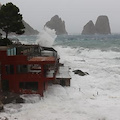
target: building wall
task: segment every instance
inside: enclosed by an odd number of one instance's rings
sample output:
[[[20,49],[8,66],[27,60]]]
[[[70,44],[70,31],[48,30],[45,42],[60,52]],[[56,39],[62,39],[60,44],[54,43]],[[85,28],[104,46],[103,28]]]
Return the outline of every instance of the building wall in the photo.
[[[42,97],[43,95],[44,90],[46,90],[48,85],[47,82],[48,80],[52,80],[55,78],[46,78],[44,75],[45,72],[43,67],[45,66],[41,64],[43,63],[40,63],[41,67],[41,72],[40,74],[32,73],[20,73],[22,74],[17,73],[17,66],[20,65],[28,65],[33,63],[27,60],[27,56],[21,55],[11,56],[7,56],[7,55],[6,51],[0,51],[0,55],[1,69],[2,77],[1,75],[2,81],[3,82],[8,81],[9,85],[9,89],[11,92],[20,93],[32,93],[32,90],[24,90],[23,92],[22,88],[21,90],[19,84],[22,82],[37,82],[38,84],[38,90],[35,92],[41,95]],[[12,72],[10,72],[9,68],[7,72],[6,69],[10,67],[11,65],[12,67]],[[37,64],[40,62],[33,62]],[[49,61],[48,63],[50,64]],[[44,64],[46,64],[45,62]],[[33,93],[35,93],[34,91]]]

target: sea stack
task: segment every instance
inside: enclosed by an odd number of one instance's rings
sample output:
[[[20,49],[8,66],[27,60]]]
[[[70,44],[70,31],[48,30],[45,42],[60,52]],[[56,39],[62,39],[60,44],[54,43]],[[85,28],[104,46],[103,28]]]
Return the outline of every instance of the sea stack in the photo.
[[[61,17],[60,19],[58,15],[55,15],[55,16],[51,18],[51,20],[46,23],[45,26],[51,29],[54,29],[55,30],[57,35],[67,34],[67,32],[65,27],[65,23],[66,22],[62,21]]]
[[[99,16],[97,19],[95,26],[96,32],[98,34],[111,34],[111,31],[108,17],[106,16]]]
[[[108,17],[106,16],[99,16],[96,21],[95,26],[91,19],[83,28],[83,30],[81,34],[87,35],[98,34],[111,34],[111,31]]]
[[[90,20],[84,27],[82,33],[84,35],[90,35],[95,34],[96,30],[95,32],[95,26],[92,20]]]

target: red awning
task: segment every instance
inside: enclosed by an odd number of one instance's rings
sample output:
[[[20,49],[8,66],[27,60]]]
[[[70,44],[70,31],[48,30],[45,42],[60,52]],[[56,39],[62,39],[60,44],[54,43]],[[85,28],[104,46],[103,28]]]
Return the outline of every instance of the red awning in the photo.
[[[55,58],[53,57],[34,57],[30,59],[29,62],[55,62]]]

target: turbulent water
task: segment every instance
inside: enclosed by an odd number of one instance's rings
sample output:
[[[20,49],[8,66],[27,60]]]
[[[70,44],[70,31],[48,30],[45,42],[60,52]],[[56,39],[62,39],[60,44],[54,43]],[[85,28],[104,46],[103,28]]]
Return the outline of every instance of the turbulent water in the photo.
[[[57,38],[55,40],[53,45],[56,46],[60,45],[58,46],[68,47],[68,46],[72,48],[76,48],[91,49],[98,49],[103,51],[104,50],[120,51],[120,35],[118,34],[113,34],[111,35],[61,35],[57,36]],[[38,40],[39,40],[39,36],[30,36],[22,35],[24,36],[19,36],[18,38],[22,43],[27,44],[35,44],[37,39]]]
[[[119,51],[120,49],[120,35],[66,35],[64,36],[58,36],[55,42],[56,45],[68,46],[73,47],[85,48],[92,49],[109,50]]]
[[[57,50],[60,57],[60,62],[64,63],[65,66],[69,66],[70,69],[71,83],[70,87],[62,87],[58,85],[50,86],[46,92],[43,100],[33,104],[26,104],[21,107],[17,105],[11,105],[5,106],[6,113],[2,113],[2,117],[8,116],[9,120],[17,119],[20,120],[37,120],[41,119],[46,120],[100,120],[120,120],[120,114],[119,116],[120,106],[120,35],[95,35],[91,36],[75,35],[65,35],[61,36],[57,36],[54,42],[53,47]],[[18,39],[24,43],[34,44],[39,38],[39,36],[22,36]],[[80,76],[73,73],[73,70],[77,70],[75,69],[79,69],[86,72],[90,74],[85,76]]]

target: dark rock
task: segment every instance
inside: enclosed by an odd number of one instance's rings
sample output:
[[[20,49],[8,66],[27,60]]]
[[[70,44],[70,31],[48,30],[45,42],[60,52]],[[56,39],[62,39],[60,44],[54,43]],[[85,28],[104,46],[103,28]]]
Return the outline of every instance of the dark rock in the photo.
[[[96,30],[96,33],[99,34],[111,34],[111,31],[108,17],[106,16],[99,16],[97,19],[95,26]]]
[[[25,100],[23,98],[19,97],[17,98],[16,99],[16,103],[25,103]]]
[[[64,64],[63,63],[59,63],[59,66],[64,66]]]
[[[76,70],[72,71],[76,74],[77,74],[81,76],[90,75],[86,72],[84,72],[80,70]]]
[[[55,16],[51,18],[51,20],[46,23],[45,26],[51,29],[54,29],[55,30],[57,35],[67,34],[67,32],[65,27],[65,23],[66,22],[62,21],[61,17],[60,19],[58,15],[55,15]]]
[[[0,100],[1,100],[3,104],[8,104],[16,101],[16,99],[20,98],[20,95],[18,94],[13,93],[9,92],[0,92]]]
[[[82,33],[82,34],[86,35],[90,35],[95,34],[95,28],[94,23],[90,20],[84,27]]]

